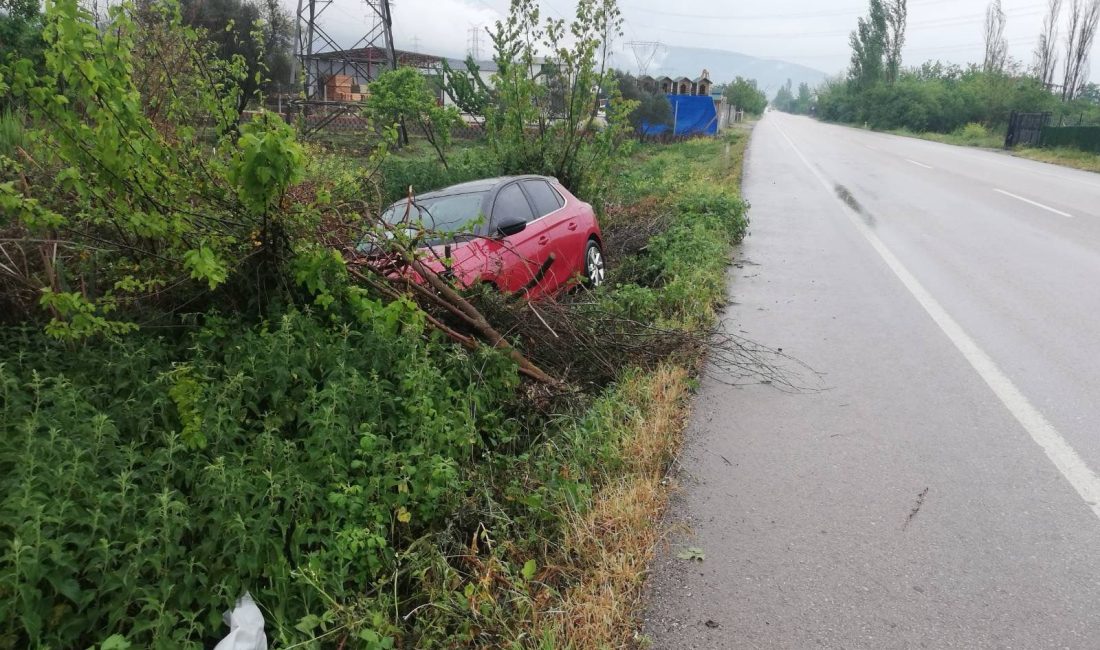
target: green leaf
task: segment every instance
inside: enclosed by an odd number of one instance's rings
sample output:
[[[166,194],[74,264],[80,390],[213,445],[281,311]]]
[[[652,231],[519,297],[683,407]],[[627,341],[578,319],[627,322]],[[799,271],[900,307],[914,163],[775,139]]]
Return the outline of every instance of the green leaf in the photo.
[[[676,556],[680,559],[690,561],[695,561],[702,562],[705,558],[705,553],[700,547],[686,547],[680,551]]]
[[[206,246],[202,246],[198,249],[191,250],[184,253],[184,265],[190,272],[193,279],[207,281],[210,289],[214,289],[226,280],[228,273],[227,267],[218,257],[213,250]]]
[[[298,630],[306,634],[312,634],[313,631],[321,625],[323,619],[313,614],[309,614],[302,617],[294,627]]]
[[[521,573],[525,580],[532,580],[537,570],[537,562],[533,559],[528,559],[525,563],[522,569]]]
[[[127,650],[131,647],[131,643],[126,640],[125,637],[120,634],[113,634],[103,641],[98,650]]]

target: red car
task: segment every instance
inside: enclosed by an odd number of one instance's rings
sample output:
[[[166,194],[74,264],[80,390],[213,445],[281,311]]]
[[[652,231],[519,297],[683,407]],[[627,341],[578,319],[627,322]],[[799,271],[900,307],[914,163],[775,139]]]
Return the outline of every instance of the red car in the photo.
[[[428,267],[438,272],[450,271],[460,285],[467,287],[480,283],[488,283],[505,292],[521,293],[530,298],[553,295],[579,281],[598,287],[606,276],[601,234],[592,206],[576,198],[555,179],[541,176],[518,176],[480,180],[457,185],[415,197],[411,206],[405,199],[389,207],[382,217],[391,225],[410,224],[410,230],[419,230],[415,223],[432,233],[424,246],[433,253],[422,258]],[[451,259],[451,267],[445,268],[444,259]]]

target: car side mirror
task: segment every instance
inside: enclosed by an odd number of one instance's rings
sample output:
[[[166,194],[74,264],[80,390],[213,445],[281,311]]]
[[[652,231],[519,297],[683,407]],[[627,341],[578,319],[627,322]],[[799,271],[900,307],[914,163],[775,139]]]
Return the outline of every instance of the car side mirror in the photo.
[[[498,224],[497,231],[500,236],[507,237],[519,233],[526,229],[527,223],[524,219],[512,217],[506,217]]]

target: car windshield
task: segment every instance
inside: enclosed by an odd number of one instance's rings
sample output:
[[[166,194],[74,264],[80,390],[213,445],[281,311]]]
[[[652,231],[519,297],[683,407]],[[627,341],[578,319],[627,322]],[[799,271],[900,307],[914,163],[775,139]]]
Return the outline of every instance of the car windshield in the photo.
[[[407,201],[398,201],[384,213],[383,217],[387,223],[394,225],[402,223],[408,214],[408,222],[421,224],[430,230],[442,233],[472,232],[472,224],[482,216],[482,203],[487,191],[472,192],[416,198],[413,205],[409,206]]]

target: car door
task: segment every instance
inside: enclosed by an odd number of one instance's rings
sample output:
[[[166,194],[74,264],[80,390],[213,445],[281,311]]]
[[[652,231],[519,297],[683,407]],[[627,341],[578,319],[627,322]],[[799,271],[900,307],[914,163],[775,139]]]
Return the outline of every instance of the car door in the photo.
[[[581,268],[581,261],[583,257],[584,237],[575,219],[571,219],[563,198],[545,179],[527,179],[520,182],[530,198],[540,225],[548,252],[554,255],[555,261],[550,267],[549,272],[553,277],[546,277],[545,290],[551,292],[555,291],[574,276]]]
[[[528,224],[524,230],[506,237],[493,236],[486,244],[488,274],[500,289],[509,292],[525,291],[530,296],[534,297],[542,293],[541,278],[539,272],[548,255],[547,241],[535,216],[534,210],[518,182],[512,182],[502,188],[496,195],[491,212],[491,232],[494,236],[502,220],[506,218],[521,218]]]

